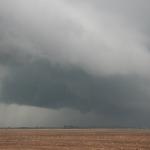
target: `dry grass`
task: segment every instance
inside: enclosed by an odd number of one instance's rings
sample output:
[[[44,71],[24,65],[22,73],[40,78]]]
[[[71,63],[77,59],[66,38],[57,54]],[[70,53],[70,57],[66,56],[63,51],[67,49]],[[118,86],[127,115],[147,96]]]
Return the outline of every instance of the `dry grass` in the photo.
[[[150,132],[145,130],[120,130],[90,129],[72,130],[64,129],[66,130],[60,129],[45,129],[41,130],[22,129],[1,129],[0,132],[0,150],[150,150]]]

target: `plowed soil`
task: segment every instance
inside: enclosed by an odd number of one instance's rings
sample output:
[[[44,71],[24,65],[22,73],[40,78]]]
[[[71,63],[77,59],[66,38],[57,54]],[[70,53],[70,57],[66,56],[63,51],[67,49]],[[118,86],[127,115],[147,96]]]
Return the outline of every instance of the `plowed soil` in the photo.
[[[150,131],[148,130],[125,130],[99,129],[0,129],[0,150],[150,150]]]

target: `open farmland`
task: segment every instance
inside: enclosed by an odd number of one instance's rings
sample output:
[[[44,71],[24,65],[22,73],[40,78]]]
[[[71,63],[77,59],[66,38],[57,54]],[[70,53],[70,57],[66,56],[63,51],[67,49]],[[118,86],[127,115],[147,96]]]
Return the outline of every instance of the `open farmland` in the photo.
[[[121,130],[101,129],[0,129],[0,150],[150,150],[150,132],[147,130]]]

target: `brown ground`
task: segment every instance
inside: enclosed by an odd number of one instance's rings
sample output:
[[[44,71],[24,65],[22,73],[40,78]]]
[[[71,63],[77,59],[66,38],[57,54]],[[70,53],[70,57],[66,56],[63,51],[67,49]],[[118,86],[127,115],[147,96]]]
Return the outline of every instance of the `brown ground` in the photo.
[[[92,129],[74,130],[76,129],[71,130],[65,129],[66,130],[60,129],[43,129],[39,130],[27,129],[0,129],[0,150],[150,150],[150,131],[142,130],[122,130]]]

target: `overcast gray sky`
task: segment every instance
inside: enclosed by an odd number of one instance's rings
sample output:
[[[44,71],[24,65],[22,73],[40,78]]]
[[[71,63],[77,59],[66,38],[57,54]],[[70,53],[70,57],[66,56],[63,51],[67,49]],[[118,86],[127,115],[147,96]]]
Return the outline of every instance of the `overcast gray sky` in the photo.
[[[79,126],[94,126],[117,127],[150,127],[149,115],[150,113],[150,35],[150,0],[59,0],[0,0],[0,126],[62,126],[65,124],[71,124]]]

